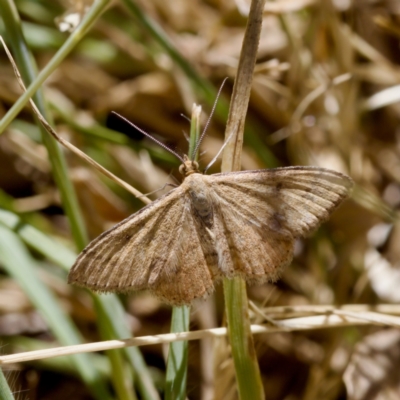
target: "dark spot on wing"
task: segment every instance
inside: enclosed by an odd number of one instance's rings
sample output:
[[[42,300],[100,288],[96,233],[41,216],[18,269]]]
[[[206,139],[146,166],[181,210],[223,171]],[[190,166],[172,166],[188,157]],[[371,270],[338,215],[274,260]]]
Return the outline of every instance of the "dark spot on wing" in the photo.
[[[272,216],[270,222],[270,227],[274,230],[278,231],[282,229],[284,218],[279,212],[275,212]]]
[[[291,235],[290,233],[285,226],[285,219],[284,215],[276,211],[268,221],[268,226],[270,230],[279,235],[282,239],[286,239],[290,237]]]

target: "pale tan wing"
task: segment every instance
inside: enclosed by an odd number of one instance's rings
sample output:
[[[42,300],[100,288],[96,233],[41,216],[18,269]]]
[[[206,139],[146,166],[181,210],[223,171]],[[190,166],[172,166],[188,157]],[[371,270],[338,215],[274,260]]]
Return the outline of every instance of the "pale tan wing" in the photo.
[[[288,167],[265,170],[235,172],[223,174],[217,174],[209,176],[213,188],[219,197],[229,201],[248,218],[256,223],[267,224],[273,230],[278,231],[282,228],[288,230],[295,237],[305,236],[317,228],[320,224],[328,219],[331,214],[348,195],[353,185],[353,181],[347,176],[338,172],[316,167]]]
[[[229,247],[231,262],[225,263],[229,267],[221,271],[226,275],[241,275],[249,281],[259,282],[277,279],[282,268],[292,261],[294,238],[308,234],[328,218],[331,213],[347,195],[352,185],[351,178],[336,172],[318,168],[306,167],[290,167],[269,170],[247,171],[213,175],[208,177],[214,202],[219,208],[215,218],[215,229],[218,237],[226,236],[227,244],[221,239],[221,248]]]
[[[88,245],[78,257],[70,272],[68,279],[70,283],[86,287],[99,292],[126,292],[136,290],[148,289],[164,300],[172,304],[187,304],[195,298],[204,296],[214,289],[209,270],[197,236],[190,222],[189,199],[184,188],[180,186],[102,234]],[[191,283],[190,288],[185,287],[185,279]],[[190,270],[193,266],[197,268],[195,272]],[[191,240],[192,244],[184,243]],[[196,280],[186,278],[196,277]]]

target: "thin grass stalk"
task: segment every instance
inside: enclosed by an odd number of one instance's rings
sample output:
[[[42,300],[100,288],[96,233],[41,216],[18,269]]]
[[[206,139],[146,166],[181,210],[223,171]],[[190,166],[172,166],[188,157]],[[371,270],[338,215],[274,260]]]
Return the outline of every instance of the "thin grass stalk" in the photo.
[[[0,121],[0,135],[7,127],[32,97],[43,83],[75,47],[103,12],[111,0],[96,0],[81,22],[78,26],[42,71],[37,76],[33,82],[28,86],[26,91],[11,108]],[[20,26],[19,15],[11,10],[16,10],[12,0],[0,0],[1,12],[5,24],[9,22],[9,17],[12,18],[11,25]],[[24,52],[26,58],[30,56],[26,45]],[[4,15],[4,9],[8,13]],[[7,31],[10,29],[6,25]]]
[[[248,304],[245,281],[238,277],[231,280],[223,279],[226,313],[228,325],[228,333],[231,345],[239,394],[240,399],[264,400],[265,396],[251,331],[248,310]],[[262,14],[265,0],[253,0],[251,6],[233,91],[228,120],[225,133],[225,141],[234,133],[234,139],[225,147],[221,168],[223,172],[241,170],[241,154],[243,142],[244,128],[258,46],[262,23]]]
[[[59,357],[55,358],[43,358],[45,359],[35,361],[35,368],[44,371],[52,371],[56,373],[59,373],[78,378],[79,380],[79,375],[74,367],[70,357]],[[42,350],[51,346],[50,343],[45,342],[40,339],[35,339],[25,336],[9,336],[2,344],[6,344],[8,349],[18,349],[18,351],[27,351]],[[108,359],[103,355],[95,353],[91,355],[91,361],[96,367],[103,379],[108,379],[111,375],[111,368]]]
[[[188,341],[171,343],[169,347],[166,376],[165,395],[165,400],[186,399],[188,353]],[[171,324],[170,332],[173,333],[189,331],[190,315],[190,306],[182,306],[180,307],[174,307],[172,311]],[[197,161],[198,153],[193,154],[198,142],[200,135],[200,123],[201,107],[194,104],[192,112],[189,147],[188,155]]]
[[[227,335],[227,329],[222,327],[189,332],[161,334],[157,335],[145,336],[121,340],[122,339],[67,346],[39,349],[30,349],[26,351],[14,354],[0,356],[0,365],[12,364],[18,362],[22,362],[42,360],[63,356],[125,348],[132,346],[138,346],[156,345],[176,342],[180,341],[201,340],[207,338],[219,338]],[[323,330],[346,327],[365,326],[369,325],[378,327],[389,326],[397,329],[400,328],[400,317],[388,314],[378,313],[374,311],[364,311],[357,310],[351,313],[348,312],[344,313],[339,309],[333,309],[334,312],[328,311],[320,315],[316,315],[304,317],[298,317],[279,320],[279,326],[251,325],[251,332],[255,334],[284,333],[300,331]],[[390,310],[393,305],[388,304],[384,304],[382,308]],[[355,306],[352,304],[345,305],[350,308]],[[363,305],[367,308],[371,308],[371,305]],[[332,306],[324,306],[328,308]]]
[[[15,232],[24,242],[29,248],[34,249],[37,253],[42,255],[55,264],[60,266],[67,272],[75,260],[77,255],[73,251],[54,239],[50,236],[43,233],[39,230],[26,222],[16,214],[5,210],[0,209],[0,224]]]
[[[14,397],[10,388],[8,385],[7,381],[1,368],[0,369],[0,399],[3,400],[14,400]]]

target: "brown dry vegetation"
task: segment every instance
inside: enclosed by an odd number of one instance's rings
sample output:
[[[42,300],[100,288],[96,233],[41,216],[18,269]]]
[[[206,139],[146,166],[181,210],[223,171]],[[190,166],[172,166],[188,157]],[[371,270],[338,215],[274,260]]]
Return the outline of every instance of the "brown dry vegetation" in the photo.
[[[275,321],[289,318],[327,314],[319,305],[369,305],[364,308],[345,308],[357,314],[355,320],[369,323],[329,328],[323,319],[313,328],[253,336],[267,399],[379,399],[400,398],[400,332],[384,320],[385,313],[400,314],[399,233],[397,210],[400,200],[400,3],[396,1],[283,0],[267,3],[247,120],[241,169],[252,169],[294,165],[316,165],[349,174],[357,184],[352,196],[314,236],[298,242],[295,259],[278,283],[249,287],[250,315],[253,323],[266,323],[265,315]],[[114,2],[80,43],[47,80],[44,90],[58,133],[145,194],[179,178],[176,159],[110,115],[115,110],[181,153],[188,151],[184,132],[189,132],[189,124],[180,114],[190,115],[193,102],[202,104],[207,113],[213,104],[149,32],[118,2]],[[225,77],[234,78],[246,23],[247,1],[219,0],[212,1],[154,0],[139,5],[148,17],[157,21],[186,61],[217,89]],[[0,207],[20,215],[23,221],[74,249],[68,224],[52,174],[48,158],[29,108],[25,108],[0,138]],[[91,239],[141,207],[141,203],[93,170],[75,156],[65,150],[69,171]],[[6,354],[57,344],[51,330],[16,279],[3,270],[0,279],[0,333]],[[188,398],[193,399],[236,399],[234,371],[226,339],[207,339],[189,344]],[[44,399],[78,399],[91,398],[69,364],[55,359],[14,365],[9,376],[15,390],[25,390],[17,398]],[[21,1],[16,2],[27,30],[26,37],[41,70],[68,35],[57,31],[53,18],[63,18],[82,2]],[[53,292],[89,342],[103,339],[96,326],[96,313],[88,292],[67,286],[64,272],[33,250],[41,280]],[[133,336],[153,335],[169,331],[171,309],[144,292],[123,298]],[[191,331],[224,325],[222,292],[220,286],[211,298],[192,307]],[[21,93],[5,53],[0,54],[0,117],[16,102]],[[223,109],[215,115],[202,147],[201,164],[205,167],[223,144],[224,118]],[[159,345],[141,348],[155,382],[163,382],[166,349]],[[233,82],[231,78],[223,89],[222,103],[228,101]],[[368,309],[381,312],[383,325],[371,320]],[[97,359],[105,374],[111,374],[104,356]],[[209,173],[218,172],[218,162]]]

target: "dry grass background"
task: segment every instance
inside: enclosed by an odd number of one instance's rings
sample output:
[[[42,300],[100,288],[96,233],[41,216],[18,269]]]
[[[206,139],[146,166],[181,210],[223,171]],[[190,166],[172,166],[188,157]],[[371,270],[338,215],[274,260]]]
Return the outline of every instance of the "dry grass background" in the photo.
[[[357,184],[353,195],[313,237],[298,242],[295,259],[277,284],[249,287],[251,321],[265,324],[265,316],[277,321],[286,318],[325,314],[319,305],[368,305],[363,309],[350,308],[365,325],[255,335],[255,343],[267,399],[400,399],[400,332],[389,323],[377,324],[364,312],[369,309],[400,315],[399,230],[397,211],[400,200],[400,46],[400,3],[395,1],[285,0],[267,3],[249,110],[242,169],[253,169],[292,165],[317,165],[349,174]],[[109,115],[115,110],[180,152],[186,152],[189,124],[180,114],[189,115],[193,102],[202,103],[206,111],[212,108],[193,86],[191,81],[147,31],[142,28],[119,2],[114,3],[45,84],[45,92],[59,133],[139,190],[149,193],[178,178],[177,160]],[[235,75],[249,4],[243,0],[173,1],[152,0],[139,5],[148,16],[158,21],[181,54],[200,74],[217,88],[224,78]],[[68,226],[50,170],[50,165],[27,107],[0,138],[0,208],[13,211],[41,231],[73,248]],[[91,238],[137,210],[141,204],[72,155],[64,152]],[[57,344],[47,324],[15,280],[3,272],[0,277],[0,330],[5,354]],[[234,372],[226,339],[205,340],[189,344],[188,398],[193,399],[235,399]],[[13,366],[8,375],[19,398],[42,399],[85,399],[90,397],[69,365],[55,359]],[[24,22],[26,37],[41,69],[67,37],[55,28],[54,18],[61,20],[85,2],[25,1],[16,2]],[[53,291],[88,341],[101,340],[96,327],[96,314],[88,293],[66,285],[65,275],[34,251],[42,280]],[[132,333],[136,336],[168,333],[171,309],[144,292],[123,298]],[[191,316],[191,330],[215,327],[224,324],[222,291],[220,287],[211,299],[194,305]],[[9,62],[1,52],[0,75],[0,115],[4,115],[21,94]],[[224,119],[215,116],[202,148],[201,164],[205,166],[223,144]],[[163,382],[166,347],[158,345],[141,348],[155,382]],[[233,82],[229,80],[223,91],[228,100]],[[104,357],[99,358],[99,363],[109,375]],[[121,135],[111,130],[124,130]]]

